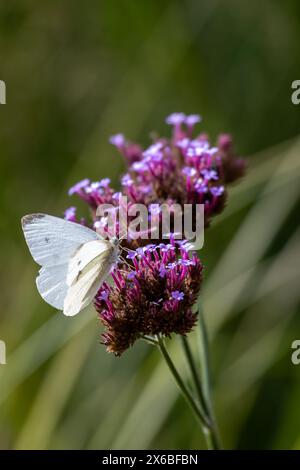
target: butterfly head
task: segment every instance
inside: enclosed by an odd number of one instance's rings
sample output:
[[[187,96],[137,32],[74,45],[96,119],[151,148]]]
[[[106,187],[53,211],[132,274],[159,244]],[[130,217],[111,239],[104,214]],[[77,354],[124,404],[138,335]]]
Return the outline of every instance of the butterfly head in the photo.
[[[116,238],[115,236],[111,238],[110,241],[112,244],[112,245],[116,247],[119,246],[121,240],[117,237]]]

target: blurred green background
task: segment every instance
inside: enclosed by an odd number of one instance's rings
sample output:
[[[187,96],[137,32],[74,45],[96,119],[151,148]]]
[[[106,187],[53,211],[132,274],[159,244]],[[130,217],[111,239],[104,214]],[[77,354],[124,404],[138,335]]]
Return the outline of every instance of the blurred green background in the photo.
[[[202,296],[205,315],[211,339],[211,354],[216,409],[224,445],[228,448],[300,448],[300,368],[291,364],[291,342],[300,338],[299,292],[299,246],[300,106],[291,104],[291,82],[300,78],[300,4],[298,0],[230,1],[212,0],[111,1],[47,0],[42,2],[9,0],[0,4],[0,77],[7,85],[7,105],[0,105],[1,205],[1,300],[0,337],[7,345],[7,365],[0,365],[0,448],[28,449],[33,448],[117,448],[124,449],[145,448],[188,449],[205,447],[201,433],[156,350],[145,344],[137,344],[119,359],[107,354],[99,342],[100,326],[92,308],[70,320],[43,303],[34,286],[38,268],[31,258],[21,233],[20,216],[38,211],[61,215],[66,207],[78,202],[67,197],[67,188],[79,179],[111,177],[115,185],[123,168],[123,161],[107,140],[112,133],[123,132],[131,139],[148,144],[150,131],[169,133],[163,118],[173,111],[203,114],[203,127],[214,141],[219,131],[233,133],[237,151],[249,158],[249,173],[241,184],[232,189],[226,211],[216,219],[207,233],[202,257],[206,267]],[[183,374],[188,374],[177,337],[168,345]]]

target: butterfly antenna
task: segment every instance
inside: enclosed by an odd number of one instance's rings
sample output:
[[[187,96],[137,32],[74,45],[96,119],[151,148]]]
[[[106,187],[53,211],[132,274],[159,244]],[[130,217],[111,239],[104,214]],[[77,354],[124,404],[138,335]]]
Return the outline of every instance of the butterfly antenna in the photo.
[[[120,248],[128,253],[134,252],[134,250],[129,249],[126,247],[122,247]]]
[[[123,235],[120,237],[119,238],[119,242],[123,240],[125,237],[126,239],[127,234],[126,230]]]
[[[133,268],[125,259],[125,258],[120,255],[119,258],[123,263],[127,265],[130,270],[133,270]]]

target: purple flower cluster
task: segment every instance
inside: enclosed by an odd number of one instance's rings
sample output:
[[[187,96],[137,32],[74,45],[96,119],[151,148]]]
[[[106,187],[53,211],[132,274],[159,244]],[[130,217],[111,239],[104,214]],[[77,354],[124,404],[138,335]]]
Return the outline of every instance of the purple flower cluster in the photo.
[[[92,182],[88,179],[81,180],[69,189],[69,196],[76,194],[83,200],[95,211],[100,204],[112,203],[111,202],[114,192],[110,187],[110,178],[105,178],[97,182]]]
[[[227,198],[226,185],[235,181],[245,174],[245,160],[236,157],[233,152],[231,138],[227,135],[220,136],[216,147],[211,146],[207,136],[203,133],[193,138],[194,125],[202,120],[199,115],[186,115],[182,113],[172,113],[165,122],[173,126],[173,135],[171,140],[159,138],[148,148],[142,152],[138,146],[139,151],[133,152],[136,158],[132,159],[132,154],[128,149],[135,148],[135,144],[126,143],[124,136],[118,135],[111,138],[111,142],[116,146],[125,158],[128,164],[128,171],[121,180],[122,191],[133,202],[148,205],[152,203],[166,203],[170,205],[176,203],[183,204],[204,204],[205,210],[205,225],[208,226],[212,217],[220,212],[224,207]]]
[[[137,339],[146,335],[162,334],[169,337],[173,332],[184,335],[190,332],[195,324],[197,317],[192,308],[199,293],[202,276],[202,265],[196,254],[190,257],[182,242],[173,241],[169,244],[149,245],[130,253],[127,257],[132,264],[132,269],[125,265],[122,270],[116,269],[112,272],[114,283],[111,287],[106,282],[102,285],[95,299],[95,307],[106,330],[102,337],[102,341],[108,351],[119,355],[134,343]]]
[[[226,186],[243,176],[245,172],[245,160],[236,157],[233,151],[232,138],[228,135],[221,135],[218,140],[217,146],[211,146],[207,136],[203,133],[193,138],[194,125],[202,120],[198,115],[186,115],[182,113],[173,113],[166,119],[167,123],[173,126],[172,139],[159,138],[149,147],[143,151],[138,144],[128,142],[122,134],[118,134],[110,138],[110,142],[115,145],[124,157],[128,165],[127,173],[121,177],[121,194],[110,187],[110,180],[106,178],[96,182],[85,179],[74,185],[69,191],[70,195],[76,194],[90,206],[94,222],[100,222],[96,217],[95,211],[99,204],[111,204],[117,207],[120,194],[126,195],[129,204],[140,203],[149,206],[154,203],[167,204],[171,207],[174,203],[185,204],[204,204],[205,226],[209,225],[212,217],[223,210],[227,197]],[[66,212],[68,217],[73,212]]]
[[[121,191],[116,191],[110,187],[110,180],[106,178],[94,183],[85,178],[70,189],[69,195],[75,194],[88,204],[91,210],[92,220],[91,227],[104,234],[106,232],[105,217],[99,219],[96,215],[96,208],[101,204],[110,204],[117,211],[121,195],[127,196],[128,206],[137,203],[144,204],[152,215],[160,217],[158,208],[160,204],[169,205],[171,212],[173,204],[204,204],[205,226],[208,227],[213,217],[223,210],[227,197],[227,185],[242,177],[245,172],[245,162],[234,154],[231,137],[227,135],[219,136],[216,146],[212,146],[204,133],[194,136],[194,126],[202,120],[199,115],[186,115],[182,113],[172,113],[165,121],[172,126],[172,135],[171,139],[157,138],[145,151],[137,144],[128,142],[121,133],[111,137],[110,141],[123,156],[127,164],[127,171],[121,178]],[[185,335],[192,329],[196,321],[196,315],[191,311],[198,295],[202,277],[202,265],[195,254],[190,258],[183,242],[175,242],[170,233],[170,243],[162,244],[159,239],[156,245],[143,246],[146,240],[130,239],[130,233],[127,240],[122,241],[122,246],[131,250],[128,261],[112,271],[113,286],[103,283],[95,299],[95,307],[106,330],[102,337],[102,341],[109,351],[119,355],[135,342],[140,336],[162,334],[168,336],[174,333]],[[76,220],[76,210],[71,206],[65,213],[65,219],[85,224],[84,220]]]

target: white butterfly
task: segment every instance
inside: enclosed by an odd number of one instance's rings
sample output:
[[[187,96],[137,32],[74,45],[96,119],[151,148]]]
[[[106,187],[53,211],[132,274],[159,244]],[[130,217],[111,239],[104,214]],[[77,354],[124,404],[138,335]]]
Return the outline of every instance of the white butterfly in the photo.
[[[99,288],[109,274],[112,267],[119,257],[119,239],[105,240],[94,231],[82,225],[44,214],[32,214],[22,217],[22,227],[27,244],[34,260],[42,267],[36,280],[38,290],[44,300],[54,307],[60,310],[67,316],[74,316],[91,303]]]

